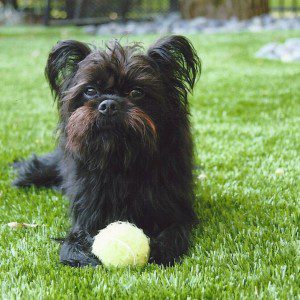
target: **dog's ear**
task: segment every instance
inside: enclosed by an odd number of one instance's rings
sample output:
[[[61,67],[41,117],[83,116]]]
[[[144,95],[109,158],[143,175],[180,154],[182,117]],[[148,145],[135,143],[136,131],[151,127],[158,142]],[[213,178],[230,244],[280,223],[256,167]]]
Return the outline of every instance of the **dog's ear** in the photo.
[[[53,94],[57,97],[61,97],[60,96],[68,82],[74,75],[76,72],[78,67],[78,63],[84,59],[91,51],[89,47],[85,44],[74,40],[64,40],[66,41],[61,41],[56,44],[51,51],[48,58],[47,63],[45,70],[45,74],[48,81]]]
[[[181,99],[186,106],[187,102],[187,93],[192,91],[197,77],[201,70],[201,62],[194,48],[188,39],[182,36],[173,35],[168,37],[163,38],[157,41],[154,45],[150,47],[147,54],[159,69],[165,82],[169,87],[169,91],[175,90],[175,92],[179,93]]]

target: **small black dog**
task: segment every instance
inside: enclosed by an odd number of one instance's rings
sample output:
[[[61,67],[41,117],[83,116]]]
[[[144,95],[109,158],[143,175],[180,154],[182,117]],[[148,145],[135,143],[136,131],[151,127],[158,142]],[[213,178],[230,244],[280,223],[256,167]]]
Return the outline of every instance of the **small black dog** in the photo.
[[[159,40],[144,54],[139,45],[123,46],[115,40],[100,50],[77,41],[70,40],[59,42],[52,50],[49,56],[45,72],[51,88],[58,102],[59,118],[59,145],[55,151],[46,155],[15,163],[19,176],[14,182],[15,186],[22,187],[31,186],[60,188],[70,199],[73,224],[70,234],[63,241],[60,253],[60,262],[73,266],[96,265],[100,263],[90,252],[93,236],[110,223],[118,220],[132,222],[142,229],[150,238],[150,261],[169,266],[188,250],[191,228],[198,221],[193,206],[192,161],[192,143],[190,129],[187,95],[193,88],[197,75],[200,70],[200,61],[194,49],[188,40],[181,36],[171,36]]]

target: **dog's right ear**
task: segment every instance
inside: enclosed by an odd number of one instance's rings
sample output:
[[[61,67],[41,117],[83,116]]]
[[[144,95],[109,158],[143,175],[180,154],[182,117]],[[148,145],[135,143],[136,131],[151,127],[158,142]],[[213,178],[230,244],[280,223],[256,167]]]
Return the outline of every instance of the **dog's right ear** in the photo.
[[[64,40],[66,41],[61,41],[56,44],[51,51],[48,58],[47,63],[45,70],[45,74],[55,98],[60,97],[69,80],[73,77],[76,72],[78,68],[78,63],[84,59],[91,51],[89,47],[85,44],[74,40]]]

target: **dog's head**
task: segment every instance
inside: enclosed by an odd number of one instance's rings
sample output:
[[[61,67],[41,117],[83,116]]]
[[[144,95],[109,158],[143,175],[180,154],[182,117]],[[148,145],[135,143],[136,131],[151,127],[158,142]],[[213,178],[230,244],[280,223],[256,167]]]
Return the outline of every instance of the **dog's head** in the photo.
[[[144,53],[139,45],[123,46],[117,41],[109,42],[104,49],[95,49],[86,44],[76,41],[70,40],[59,42],[52,50],[49,56],[46,68],[46,74],[51,88],[57,99],[60,113],[60,125],[62,133],[66,141],[65,145],[66,149],[79,157],[88,157],[98,152],[107,159],[113,152],[121,153],[120,149],[132,154],[132,149],[142,149],[154,154],[158,147],[159,139],[163,138],[165,131],[169,134],[188,113],[187,95],[193,88],[200,65],[198,57],[189,41],[185,38],[180,36],[172,36],[159,40]]]

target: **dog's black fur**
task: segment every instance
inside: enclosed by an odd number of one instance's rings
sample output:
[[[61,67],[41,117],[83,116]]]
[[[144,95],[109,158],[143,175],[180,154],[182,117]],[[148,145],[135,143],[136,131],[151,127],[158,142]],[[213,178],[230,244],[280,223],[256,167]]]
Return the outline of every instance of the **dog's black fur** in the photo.
[[[196,78],[200,70],[200,61],[193,47],[186,38],[179,36],[172,36],[158,40],[145,54],[138,45],[123,47],[115,40],[102,49],[97,49],[81,42],[70,40],[60,42],[51,50],[46,67],[46,76],[58,103],[59,115],[59,144],[56,150],[52,153],[26,161],[17,162],[18,177],[13,184],[18,187],[31,186],[60,188],[70,198],[73,223],[71,231],[62,244],[60,255],[61,262],[73,266],[96,265],[100,262],[91,254],[90,249],[95,234],[111,222],[119,220],[132,222],[142,229],[150,237],[151,261],[159,264],[170,265],[188,250],[191,228],[198,221],[193,207],[192,161],[192,143],[190,130],[187,94],[193,89]],[[114,103],[107,111],[106,103]]]

